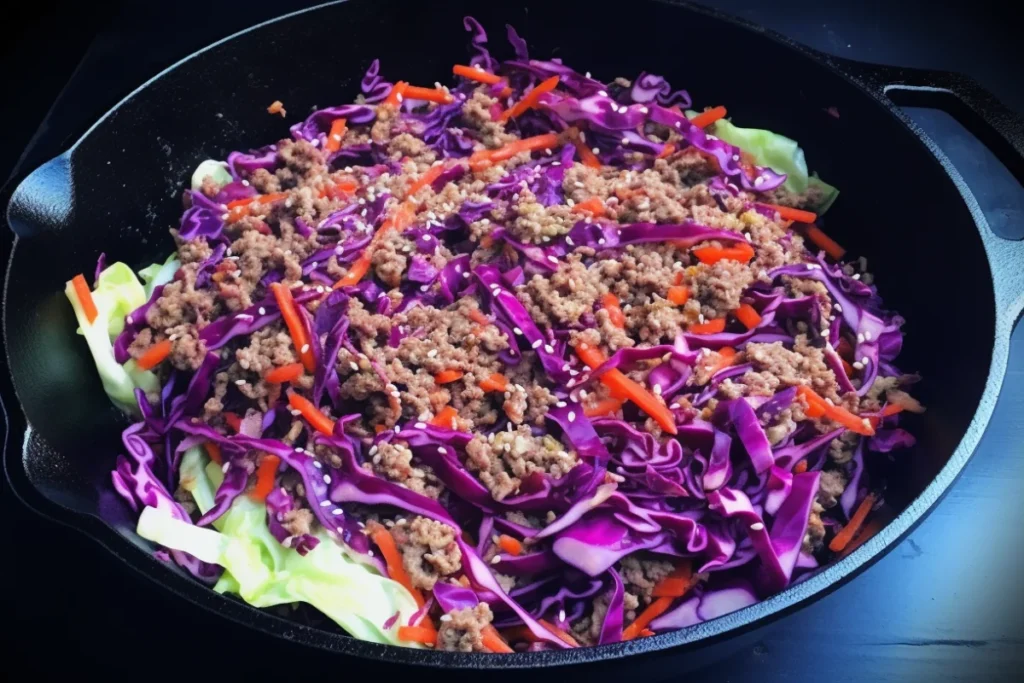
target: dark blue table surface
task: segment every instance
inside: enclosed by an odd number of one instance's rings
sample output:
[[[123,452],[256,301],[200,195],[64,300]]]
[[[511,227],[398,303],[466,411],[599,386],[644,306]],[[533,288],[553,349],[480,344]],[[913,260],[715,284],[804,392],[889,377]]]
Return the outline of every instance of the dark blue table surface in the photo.
[[[1024,555],[1017,527],[1024,519],[1020,495],[1024,485],[1024,331],[1020,325],[1014,333],[1006,381],[989,429],[961,478],[925,522],[885,558],[850,583],[825,598],[763,630],[756,644],[686,679],[725,682],[784,680],[876,681],[884,680],[979,681],[1014,679],[1024,665],[1024,597],[1018,578]],[[207,616],[166,596],[156,597],[143,620],[130,598],[145,585],[126,575],[97,547],[71,533],[35,519],[8,495],[2,497],[5,560],[18,555],[18,564],[4,561],[5,590],[21,623],[17,640],[40,674],[62,671],[69,662],[39,656],[45,649],[77,660],[80,673],[132,674],[138,661],[114,655],[119,645],[158,659],[176,656],[162,648],[167,641],[187,647],[181,619],[205,620]],[[982,5],[963,3],[961,9],[939,11],[924,3],[853,3],[722,1],[707,3],[764,25],[821,50],[866,61],[962,71],[974,77],[1019,111],[1024,109],[1024,90],[1018,86],[1014,37],[1009,24],[984,20]],[[255,3],[245,18],[214,12],[223,22],[198,22],[182,28],[175,44],[138,52],[156,33],[155,12],[116,23],[98,37],[52,111],[33,151],[45,155],[133,86],[178,57],[246,25],[310,2]],[[987,216],[1002,234],[1024,234],[1024,191],[997,160],[955,121],[940,111],[908,109],[908,113],[936,140],[961,172]],[[111,87],[106,99],[84,98],[85,91],[100,81]],[[160,610],[166,610],[180,621],[159,624]],[[15,531],[31,534],[33,541],[15,540]],[[259,670],[255,660],[234,671]],[[124,64],[124,54],[134,54],[133,65]],[[16,549],[28,546],[30,559]]]

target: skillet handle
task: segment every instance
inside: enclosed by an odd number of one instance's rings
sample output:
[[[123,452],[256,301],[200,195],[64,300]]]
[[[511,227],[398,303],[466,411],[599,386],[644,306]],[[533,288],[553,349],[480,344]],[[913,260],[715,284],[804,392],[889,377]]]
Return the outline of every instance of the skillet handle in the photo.
[[[1024,187],[1024,117],[1001,102],[990,92],[970,77],[954,72],[872,64],[824,54],[825,59],[859,83],[879,99],[887,99],[900,106],[924,107],[942,110],[951,115],[986,146],[1001,161],[1020,184]],[[992,269],[997,305],[997,323],[1000,331],[1007,336],[1024,308],[1024,242],[998,236],[990,229],[973,199],[969,198],[969,205],[979,224]],[[964,182],[947,162],[945,167],[959,186]],[[936,154],[938,148],[915,126],[916,131]]]

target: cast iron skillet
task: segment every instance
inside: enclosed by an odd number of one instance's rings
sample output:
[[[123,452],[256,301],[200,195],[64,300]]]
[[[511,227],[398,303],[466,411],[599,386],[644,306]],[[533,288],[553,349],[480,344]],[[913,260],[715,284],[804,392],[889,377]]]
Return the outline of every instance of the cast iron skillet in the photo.
[[[672,2],[632,2],[617,20],[580,2],[501,1],[428,3],[354,0],[303,11],[244,31],[188,58],[160,74],[118,104],[65,153],[32,172],[13,193],[7,214],[13,237],[4,298],[4,341],[11,376],[0,372],[0,390],[10,423],[3,463],[14,491],[31,507],[96,539],[126,565],[195,603],[273,636],[375,661],[457,668],[513,668],[593,663],[604,673],[664,666],[657,652],[690,653],[757,626],[829,592],[884,554],[915,526],[953,483],[977,444],[992,412],[1005,371],[1010,330],[1024,304],[1024,245],[993,236],[973,197],[945,156],[889,100],[948,109],[984,140],[1019,179],[1024,178],[1024,122],[971,81],[953,74],[866,65],[825,56],[759,28],[699,8]],[[505,22],[516,25],[537,57],[557,56],[606,80],[648,69],[686,87],[699,105],[725,103],[739,125],[769,128],[799,139],[813,168],[843,191],[828,217],[828,230],[855,255],[867,255],[888,304],[905,314],[907,339],[900,366],[925,376],[916,393],[929,410],[910,424],[920,444],[897,459],[899,471],[887,495],[900,514],[885,530],[841,562],[770,599],[714,621],[665,635],[597,648],[493,657],[383,647],[292,623],[214,593],[152,557],[148,545],[133,534],[134,521],[108,484],[123,422],[104,395],[63,293],[64,281],[76,272],[91,272],[100,250],[136,266],[163,259],[173,245],[167,233],[181,212],[180,191],[199,160],[285,137],[287,123],[264,112],[270,101],[281,99],[295,121],[315,106],[352,101],[368,62],[380,56],[386,77],[427,84],[449,78],[451,65],[467,59],[460,19],[470,12],[482,21],[501,55]]]

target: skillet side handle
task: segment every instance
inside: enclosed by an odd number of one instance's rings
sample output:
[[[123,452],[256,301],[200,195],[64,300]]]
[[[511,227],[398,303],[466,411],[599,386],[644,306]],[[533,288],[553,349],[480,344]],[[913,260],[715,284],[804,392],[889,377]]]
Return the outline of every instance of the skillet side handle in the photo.
[[[951,115],[986,146],[1004,165],[1020,184],[1024,187],[1024,116],[1008,107],[975,80],[965,75],[953,72],[871,64],[823,54],[825,59],[856,80],[878,97],[888,99],[900,106],[936,108]],[[997,315],[1000,331],[1008,336],[1024,308],[1024,241],[1007,239],[997,235],[986,226],[981,232],[991,263],[997,301]]]
[[[71,158],[69,152],[49,160],[27,176],[13,191],[7,210],[7,223],[11,230],[20,238],[27,238],[51,230],[55,230],[66,224],[74,210],[74,197]]]

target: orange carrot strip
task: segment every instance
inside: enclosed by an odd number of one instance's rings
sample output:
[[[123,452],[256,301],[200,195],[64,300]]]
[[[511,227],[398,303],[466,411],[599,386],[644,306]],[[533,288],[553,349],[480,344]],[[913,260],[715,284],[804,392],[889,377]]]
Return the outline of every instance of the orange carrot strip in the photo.
[[[873,493],[869,493],[858,506],[847,525],[840,530],[832,540],[829,545],[829,549],[833,552],[841,552],[853,538],[853,537],[863,524],[871,510],[876,500]]]
[[[567,132],[571,142],[575,147],[580,157],[581,163],[586,166],[591,168],[600,169],[602,165],[599,159],[581,138],[579,130],[575,128],[569,128]]]
[[[304,367],[311,373],[315,371],[315,360],[303,325],[295,308],[295,303],[289,288],[280,283],[272,283],[270,286],[296,350]]]
[[[327,436],[333,435],[335,422],[326,416],[315,406],[307,399],[294,392],[288,391],[288,401],[291,408],[298,411],[310,424],[314,429]]]
[[[677,271],[673,278],[673,285],[678,286],[682,285],[684,281],[684,271]]]
[[[538,623],[561,640],[572,647],[580,647],[579,642],[569,634],[557,626],[543,619],[537,619]]]
[[[606,398],[601,400],[589,407],[585,408],[584,413],[586,417],[599,417],[609,415],[617,412],[623,406],[623,401],[615,398]]]
[[[431,184],[444,172],[445,168],[443,164],[432,166],[415,181],[407,190],[406,195],[408,197],[415,195],[419,190]]]
[[[404,566],[402,556],[394,539],[388,530],[382,525],[377,522],[371,522],[366,525],[371,539],[377,546],[385,561],[389,577],[403,586],[411,593],[418,606],[422,607],[425,603],[422,593],[413,586],[411,579]]]
[[[688,328],[687,332],[698,335],[715,334],[722,332],[725,329],[726,321],[724,317],[723,318],[713,319],[705,322],[692,325]]]
[[[369,251],[370,245],[368,245],[366,251],[352,264],[348,270],[332,287],[332,289],[338,289],[345,286],[352,286],[358,284],[368,271],[372,262],[372,256]]]
[[[878,416],[874,416],[867,418],[874,428],[878,427],[884,417],[886,417],[897,414],[905,409],[903,406],[894,403],[890,403],[883,407]]]
[[[258,196],[255,200],[261,204],[268,204],[284,200],[288,198],[288,192],[277,192]]]
[[[711,265],[725,259],[738,261],[743,263],[747,263],[752,259],[755,253],[753,248],[747,241],[737,243],[734,247],[704,247],[693,250],[694,255],[703,263]]]
[[[276,384],[280,384],[288,382],[293,382],[303,375],[304,368],[303,364],[299,363],[292,363],[272,369],[265,374],[264,379],[269,383]]]
[[[815,225],[811,224],[805,228],[805,234],[809,240],[828,254],[832,258],[837,261],[841,260],[847,251]]]
[[[653,394],[617,369],[612,369],[601,375],[600,379],[615,395],[622,396],[629,399],[657,422],[665,432],[674,435],[678,433],[674,416],[668,408]],[[605,362],[606,358],[600,350],[585,343],[576,346],[576,352],[580,359],[592,369],[596,368]]]
[[[774,204],[760,203],[760,206],[776,211],[779,215],[781,219],[802,223],[813,223],[817,218],[816,213]]]
[[[607,311],[611,324],[621,329],[625,328],[625,316],[620,306],[619,298],[610,292],[602,296],[601,300],[603,308]]]
[[[486,392],[490,392],[494,391],[499,392],[504,392],[508,386],[508,381],[506,377],[499,373],[495,373],[490,376],[479,383],[479,387]]]
[[[727,109],[723,106],[716,106],[695,116],[690,122],[697,127],[703,128],[723,118],[727,115]]]
[[[671,597],[659,597],[648,606],[623,632],[622,640],[632,640],[639,636],[641,631],[647,627],[653,620],[668,610],[673,600]]]
[[[688,287],[681,285],[672,285],[667,291],[667,300],[677,306],[681,306],[686,304],[690,296],[690,292]]]
[[[657,158],[665,158],[669,156],[675,152],[676,148],[675,144],[669,142],[664,145],[662,150],[657,156]]]
[[[265,500],[274,487],[277,472],[281,461],[278,456],[270,454],[263,454],[256,472],[256,481],[254,487],[250,493],[250,498],[259,501]]]
[[[342,139],[347,129],[346,118],[338,118],[333,121],[324,146],[324,150],[329,153],[337,152],[341,147]]]
[[[223,464],[223,456],[219,444],[208,441],[204,443],[204,447],[208,455],[212,461],[219,465]]]
[[[241,426],[241,419],[238,414],[229,411],[225,411],[221,414],[226,424],[237,433],[240,432]]]
[[[749,304],[743,302],[734,312],[735,317],[745,326],[749,329],[753,329],[759,325],[761,321],[761,315]]]
[[[523,545],[519,540],[504,534],[498,537],[498,546],[505,552],[511,555],[516,556],[521,555],[523,551]]]
[[[438,634],[436,630],[428,627],[403,625],[398,628],[398,639],[407,642],[414,642],[429,645],[436,646],[437,642]]]
[[[448,93],[441,89],[407,85],[402,93],[403,98],[433,102],[441,104],[450,104],[454,98]]]
[[[453,369],[449,369],[440,372],[434,376],[435,383],[441,385],[450,383],[462,378],[464,374],[461,370]]]
[[[736,361],[737,353],[735,349],[731,347],[724,347],[718,350],[718,358],[715,364],[709,368],[711,375],[713,375],[722,370],[730,366]]]
[[[453,65],[453,73],[458,76],[478,82],[492,85],[501,82],[503,79],[499,76],[473,66],[459,65]]]
[[[336,198],[356,192],[359,188],[358,183],[351,179],[344,179],[333,185],[321,190],[318,195],[322,198]]]
[[[486,327],[493,323],[478,309],[471,309],[467,316],[474,322],[481,326]]]
[[[559,83],[559,76],[552,76],[539,84],[519,101],[500,115],[498,120],[503,122],[519,116],[528,110],[536,107],[539,103],[541,95],[554,89]]]
[[[393,86],[389,94],[383,103],[386,104],[397,107],[401,102],[408,84],[403,81],[398,81]]]
[[[136,361],[136,365],[143,370],[149,370],[160,364],[170,355],[172,348],[172,343],[168,338],[149,347]]]
[[[884,514],[881,518],[877,517],[864,525],[861,529],[841,552],[839,556],[839,560],[850,554],[881,531],[890,520]]]
[[[643,628],[638,635],[638,637],[650,637],[656,635],[652,630],[648,628]]]
[[[494,627],[493,625],[488,625],[482,631],[482,643],[489,651],[497,653],[510,653],[514,652],[511,647],[507,644]]]
[[[485,154],[475,153],[470,157],[469,164],[472,170],[481,170],[488,167],[494,163],[506,160],[522,152],[531,152],[558,147],[559,141],[557,134],[550,133],[518,140],[493,150],[484,150]]]
[[[446,406],[428,422],[432,425],[445,428],[452,429],[453,420],[458,417],[458,413],[456,409],[450,406]]]
[[[89,287],[83,275],[79,274],[72,278],[72,285],[88,323],[92,324],[98,316],[98,312]]]
[[[845,374],[849,377],[853,377],[855,373],[855,368],[844,358],[840,358]]]
[[[807,471],[809,466],[807,460],[801,460],[793,467],[792,472],[794,474],[801,474]]]
[[[654,586],[652,593],[653,597],[682,597],[695,583],[690,561],[684,559],[679,564],[667,577]]]
[[[254,196],[235,200],[231,201],[226,204],[226,208],[230,211],[236,209],[246,206],[250,204],[258,198],[255,194]]]
[[[607,208],[603,201],[597,196],[593,196],[585,200],[574,205],[571,210],[572,213],[589,213],[595,217],[607,215]]]
[[[824,416],[840,424],[853,432],[867,436],[874,435],[875,431],[868,421],[839,406],[829,403],[805,385],[800,385],[797,389],[799,395],[803,397],[810,409],[805,411],[808,417],[817,417]]]
[[[383,424],[379,423],[374,425],[374,430],[376,434],[380,434],[388,428]]]

